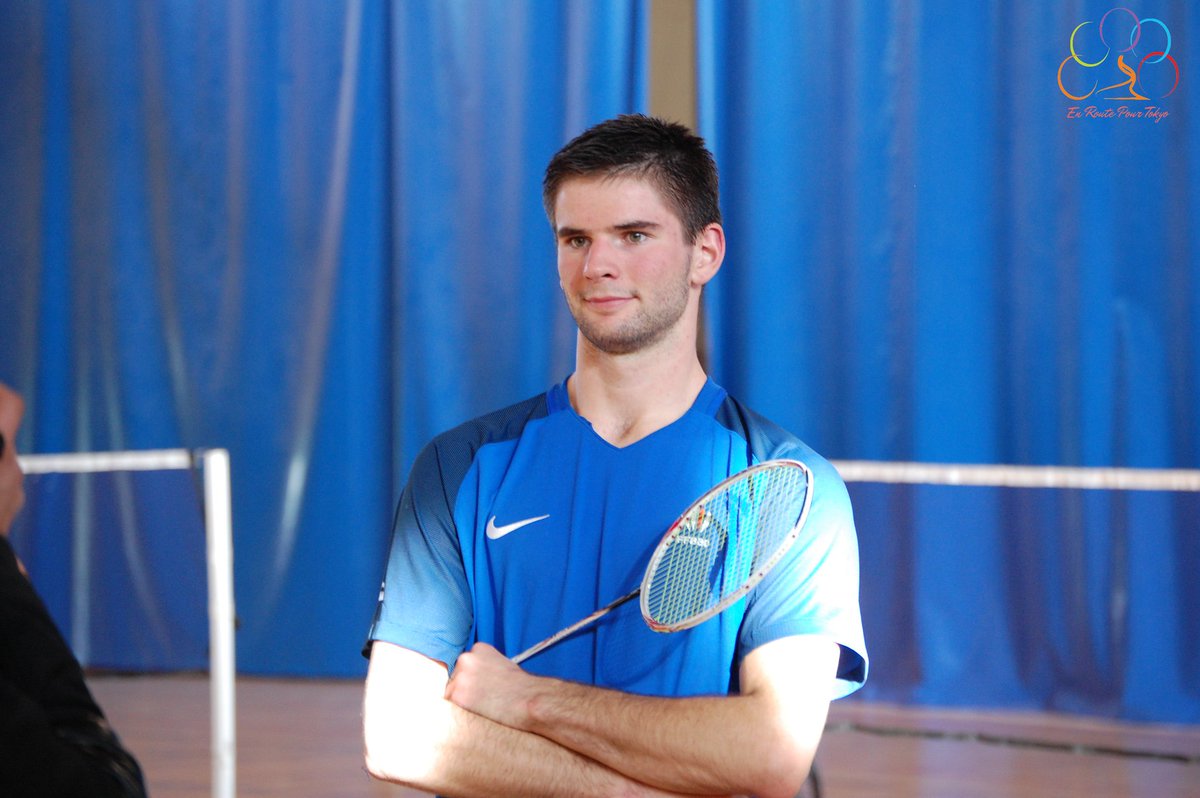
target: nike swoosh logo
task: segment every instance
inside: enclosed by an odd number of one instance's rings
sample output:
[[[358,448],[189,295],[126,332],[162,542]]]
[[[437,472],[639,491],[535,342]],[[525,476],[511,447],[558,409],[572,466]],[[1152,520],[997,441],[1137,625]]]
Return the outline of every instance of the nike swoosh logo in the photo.
[[[486,526],[486,534],[489,539],[495,540],[501,538],[510,533],[530,524],[549,518],[549,514],[526,519],[498,527],[495,523],[495,516],[489,519]]]

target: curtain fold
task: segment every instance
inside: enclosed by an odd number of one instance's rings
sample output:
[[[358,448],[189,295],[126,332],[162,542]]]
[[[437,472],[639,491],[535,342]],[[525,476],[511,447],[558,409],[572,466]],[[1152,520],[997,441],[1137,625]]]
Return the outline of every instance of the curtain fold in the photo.
[[[714,368],[718,379],[830,458],[1200,468],[1200,241],[1200,142],[1195,119],[1200,83],[1193,75],[1166,99],[1125,104],[1136,111],[1151,105],[1170,112],[1166,118],[1069,118],[1072,105],[1121,106],[1100,98],[1076,104],[1059,91],[1056,75],[1076,26],[1108,8],[910,3],[863,0],[847,4],[699,1],[700,132],[714,143],[721,170],[730,251],[709,299]],[[1193,496],[862,486],[853,486],[863,554],[863,598],[873,669],[863,696],[926,703],[1046,707],[1151,720],[1200,722],[1198,589],[1200,525]],[[1200,40],[1200,17],[1188,3],[1140,2],[1133,11],[1169,26],[1180,66]],[[1155,24],[1146,21],[1137,58],[1165,45]],[[1117,36],[1118,13],[1108,21],[1108,37],[1135,38],[1131,23]]]
[[[445,2],[249,3],[231,0],[213,4],[4,4],[0,15],[0,285],[0,377],[25,394],[29,409],[19,445],[28,452],[225,446],[232,458],[240,669],[250,673],[361,675],[361,644],[373,610],[399,485],[420,444],[468,416],[532,394],[568,373],[574,345],[557,291],[552,240],[540,203],[540,173],[551,154],[584,125],[645,106],[645,9],[641,3]],[[53,595],[71,592],[49,565],[37,577]],[[136,546],[126,551],[130,573],[145,575]],[[112,512],[126,512],[140,503],[117,498]]]

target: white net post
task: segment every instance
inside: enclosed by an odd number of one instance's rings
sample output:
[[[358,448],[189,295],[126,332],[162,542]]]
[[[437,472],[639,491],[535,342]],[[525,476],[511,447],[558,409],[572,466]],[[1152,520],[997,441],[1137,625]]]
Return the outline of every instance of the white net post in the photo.
[[[214,798],[233,798],[236,794],[236,748],[235,695],[236,662],[235,651],[235,615],[232,573],[232,529],[229,454],[224,448],[203,451],[200,457],[203,465],[210,638],[210,664],[212,731],[212,791]]]
[[[203,497],[205,524],[209,626],[209,655],[211,706],[212,794],[214,798],[236,798],[236,713],[235,690],[236,668],[230,468],[228,451],[223,449],[202,450],[196,454],[184,449],[24,455],[18,459],[25,474],[68,473],[92,473],[114,471],[192,470],[198,460],[203,469]]]

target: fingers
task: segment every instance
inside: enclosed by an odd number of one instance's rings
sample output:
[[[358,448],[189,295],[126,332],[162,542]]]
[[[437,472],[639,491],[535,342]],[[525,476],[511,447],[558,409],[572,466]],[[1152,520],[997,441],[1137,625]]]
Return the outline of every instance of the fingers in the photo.
[[[24,504],[25,498],[22,475],[17,457],[15,445],[17,433],[24,410],[24,403],[19,394],[0,382],[0,438],[4,442],[0,446],[0,535],[7,535],[13,520]]]
[[[5,451],[9,449],[16,438],[17,433],[24,411],[24,402],[21,396],[3,383],[0,383],[0,430],[6,441]],[[3,456],[4,452],[0,452],[0,456]]]
[[[462,653],[457,660],[453,671],[446,685],[444,697],[466,709],[472,709],[474,703],[473,698],[480,689],[479,685],[491,674],[488,665],[489,653],[496,650],[484,643],[476,643],[471,649]]]

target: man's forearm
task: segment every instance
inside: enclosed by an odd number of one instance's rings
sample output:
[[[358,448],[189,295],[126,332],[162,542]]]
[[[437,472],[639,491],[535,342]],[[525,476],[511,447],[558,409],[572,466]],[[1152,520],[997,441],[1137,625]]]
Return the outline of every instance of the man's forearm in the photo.
[[[545,796],[669,796],[666,792],[640,784],[580,754],[533,733],[509,728],[454,705],[440,697],[446,680],[445,667],[407,650],[376,642],[364,702],[364,732],[367,768],[374,777],[441,794],[479,798],[496,795]]]
[[[527,674],[490,647],[481,645],[460,657],[446,696],[455,703],[507,726],[543,736],[643,783],[686,794],[752,794],[765,797],[794,795],[803,783],[821,735],[829,702],[829,687],[837,660],[837,646],[828,641],[812,638],[791,638],[766,645],[749,655],[742,668],[743,695],[687,698],[660,698],[635,695]]]
[[[638,696],[566,682],[547,680],[537,698],[529,704],[529,730],[606,764],[635,779],[688,794],[751,793],[762,796],[771,795],[778,783],[784,795],[795,795],[788,779],[780,779],[786,771],[798,769],[799,762],[779,762],[772,734],[764,734],[762,713],[768,710],[753,698],[738,696],[703,697],[679,699]]]
[[[394,736],[388,752],[376,744],[368,749],[368,770],[378,778],[445,795],[477,797],[513,795],[554,798],[562,796],[667,796],[672,794],[637,782],[544,737],[506,727],[444,702],[448,717],[445,724],[424,725],[417,731],[421,740],[405,735]]]

